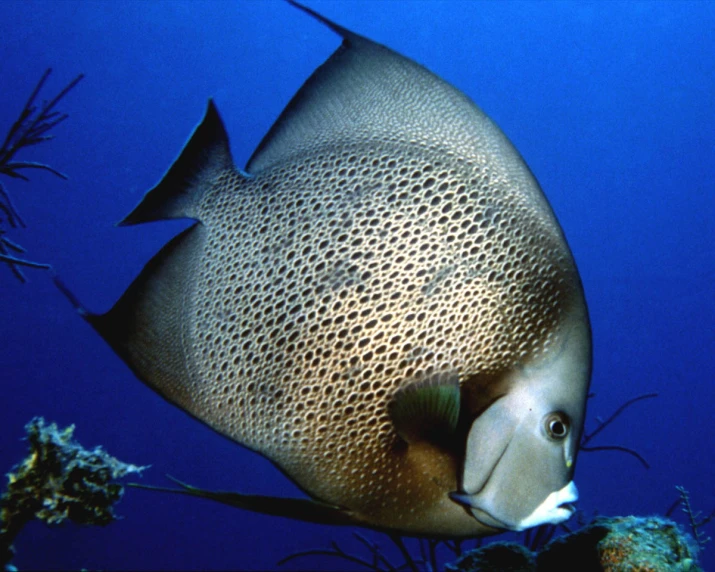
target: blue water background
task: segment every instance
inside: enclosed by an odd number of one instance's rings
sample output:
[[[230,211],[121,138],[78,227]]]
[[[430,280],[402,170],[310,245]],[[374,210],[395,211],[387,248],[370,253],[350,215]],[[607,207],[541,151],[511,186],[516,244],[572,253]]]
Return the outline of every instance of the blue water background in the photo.
[[[661,395],[637,405],[604,432],[594,444],[620,444],[638,450],[652,464],[649,471],[628,455],[608,452],[580,455],[577,477],[583,512],[613,515],[662,513],[677,499],[675,485],[687,486],[696,509],[715,509],[714,323],[715,309],[715,2],[392,2],[312,0],[309,5],[338,22],[410,56],[469,94],[501,127],[535,172],[565,231],[580,268],[593,322],[595,357],[588,430],[627,399],[650,391]],[[81,71],[87,76],[60,106],[72,116],[56,130],[57,140],[32,149],[19,158],[46,162],[70,175],[67,182],[37,171],[29,183],[4,180],[29,228],[9,235],[28,249],[28,257],[50,262],[89,308],[101,312],[110,306],[147,261],[185,222],[160,223],[122,229],[113,227],[162,176],[203,114],[208,97],[214,97],[225,121],[237,165],[242,166],[288,100],[310,74],[340,43],[334,34],[287,4],[278,1],[190,2],[4,0],[0,22],[0,132],[3,136],[45,68],[54,68],[45,93],[51,96]],[[22,285],[0,266],[0,361],[1,403],[0,470],[6,471],[24,456],[23,425],[36,414],[76,429],[76,437],[88,447],[100,444],[123,461],[152,465],[142,481],[162,485],[167,473],[198,486],[266,494],[298,495],[294,486],[265,460],[207,429],[148,390],[73,311],[43,272],[29,271],[30,283]],[[282,556],[338,540],[355,549],[351,531],[250,514],[197,499],[130,490],[117,509],[124,518],[103,529],[30,524],[18,539],[16,564],[22,569],[268,569]],[[336,567],[335,561],[307,560],[302,566]],[[703,559],[714,570],[713,543]]]

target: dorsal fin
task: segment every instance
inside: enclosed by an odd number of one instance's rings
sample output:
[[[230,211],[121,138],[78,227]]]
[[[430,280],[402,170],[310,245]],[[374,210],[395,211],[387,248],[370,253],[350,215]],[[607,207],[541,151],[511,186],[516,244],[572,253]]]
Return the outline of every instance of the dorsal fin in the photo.
[[[141,201],[118,225],[124,226],[158,220],[176,218],[191,218],[198,219],[196,208],[202,194],[217,174],[227,169],[234,169],[227,134],[214,102],[210,99],[202,122],[197,126],[181,153],[159,183],[145,195]]]
[[[390,414],[397,433],[409,444],[424,440],[438,442],[451,436],[457,428],[460,410],[460,388],[458,375],[454,372],[438,372],[422,380],[407,385],[396,392],[390,404]]]
[[[499,129],[462,93],[420,65],[379,44],[343,28],[293,0],[288,0],[291,4],[317,19],[342,36],[342,44],[325,63],[314,72],[293,98],[261,142],[248,163],[246,170],[255,174],[319,144],[333,145],[339,142],[389,140],[436,145],[465,157],[483,156],[487,147],[496,156],[504,149],[508,157],[520,158]]]
[[[349,30],[330,20],[312,9],[294,0],[287,0],[288,3],[311,16],[328,27],[343,38],[345,42],[352,43],[364,41],[370,43],[375,43]]]

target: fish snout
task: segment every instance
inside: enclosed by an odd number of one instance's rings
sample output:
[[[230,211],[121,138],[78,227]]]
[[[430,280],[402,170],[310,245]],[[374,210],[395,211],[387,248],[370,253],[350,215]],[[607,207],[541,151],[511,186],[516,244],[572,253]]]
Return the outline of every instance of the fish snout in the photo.
[[[546,498],[542,504],[537,507],[533,513],[521,521],[517,530],[522,530],[543,524],[558,524],[567,520],[575,513],[575,507],[573,503],[577,501],[579,497],[577,488],[574,482],[570,481],[565,487],[552,493]]]
[[[532,513],[519,520],[514,520],[497,516],[498,508],[493,506],[488,497],[480,493],[472,494],[461,492],[448,493],[451,499],[469,510],[477,521],[491,527],[516,531],[521,531],[544,524],[558,524],[567,520],[574,514],[576,509],[574,504],[578,499],[578,491],[575,482],[571,481],[560,490],[551,493],[536,508]]]

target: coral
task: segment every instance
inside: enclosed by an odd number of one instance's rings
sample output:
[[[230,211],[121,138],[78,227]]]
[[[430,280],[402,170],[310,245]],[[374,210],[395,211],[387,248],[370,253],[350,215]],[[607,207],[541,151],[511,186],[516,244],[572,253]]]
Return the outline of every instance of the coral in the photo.
[[[697,572],[702,570],[697,563],[697,548],[688,535],[682,532],[676,523],[660,517],[629,517],[599,518],[585,528],[554,540],[536,554],[515,543],[497,543],[468,552],[453,564],[446,566],[446,570],[457,572],[502,572],[506,570],[518,572],[568,572],[576,569],[582,572]]]
[[[589,445],[590,441],[614,422],[623,412],[636,403],[643,400],[657,397],[659,393],[645,393],[630,399],[624,403],[612,414],[605,420],[599,417],[595,418],[598,425],[596,429],[590,432],[584,430],[579,449],[584,452],[607,451],[619,451],[630,455],[636,458],[646,469],[651,468],[649,464],[640,453],[630,448],[619,445],[601,445],[597,446]],[[589,394],[589,399],[593,396]]]
[[[614,519],[600,519],[609,521],[609,533],[597,546],[600,562],[604,572],[630,572],[691,571],[700,570],[696,563],[697,548],[674,522],[658,517],[639,518],[632,516]]]
[[[34,418],[25,426],[30,447],[29,456],[8,474],[8,489],[0,498],[0,565],[7,565],[13,555],[12,542],[25,524],[34,519],[38,519],[50,525],[60,524],[68,520],[80,524],[104,526],[116,519],[113,506],[123,496],[123,486],[113,481],[130,473],[140,473],[145,467],[122,463],[98,447],[90,451],[85,449],[72,439],[74,426],[59,430],[55,423],[47,425],[42,418]]]
[[[14,179],[29,180],[24,171],[28,169],[37,169],[47,171],[63,179],[67,179],[66,175],[43,163],[15,160],[15,156],[20,150],[53,139],[50,131],[69,116],[54,110],[56,106],[84,76],[80,75],[73,80],[52,99],[39,106],[34,102],[51,72],[49,68],[43,75],[28,99],[18,117],[9,130],[0,149],[0,174]],[[8,224],[11,228],[26,227],[24,222],[0,180],[0,262],[6,262],[16,277],[24,283],[25,279],[20,267],[49,268],[49,265],[30,261],[16,256],[25,252],[24,248],[8,238],[2,224]]]
[[[707,517],[703,517],[701,511],[694,511],[691,505],[689,493],[683,486],[675,486],[680,496],[679,501],[665,514],[669,517],[677,504],[682,504],[682,512],[686,515],[691,532],[698,546],[702,549],[711,540],[701,529],[712,521],[715,516],[715,509]]]

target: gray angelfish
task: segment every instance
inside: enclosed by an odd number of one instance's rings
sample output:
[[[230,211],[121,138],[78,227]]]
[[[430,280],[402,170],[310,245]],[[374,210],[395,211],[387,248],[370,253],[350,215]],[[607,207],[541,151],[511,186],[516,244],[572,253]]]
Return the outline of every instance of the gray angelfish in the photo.
[[[214,493],[187,487],[185,492],[262,512],[335,524],[351,524],[414,535],[463,537],[560,522],[571,516],[577,493],[572,479],[583,422],[590,375],[591,338],[585,300],[575,264],[561,230],[532,173],[499,128],[462,93],[412,61],[299,6],[343,37],[342,45],[304,84],[263,140],[243,172],[234,167],[226,133],[213,103],[172,168],[123,221],[127,225],[172,218],[190,218],[198,221],[159,251],[109,313],[85,316],[141,380],[167,399],[225,436],[267,457],[312,498],[308,500]]]

